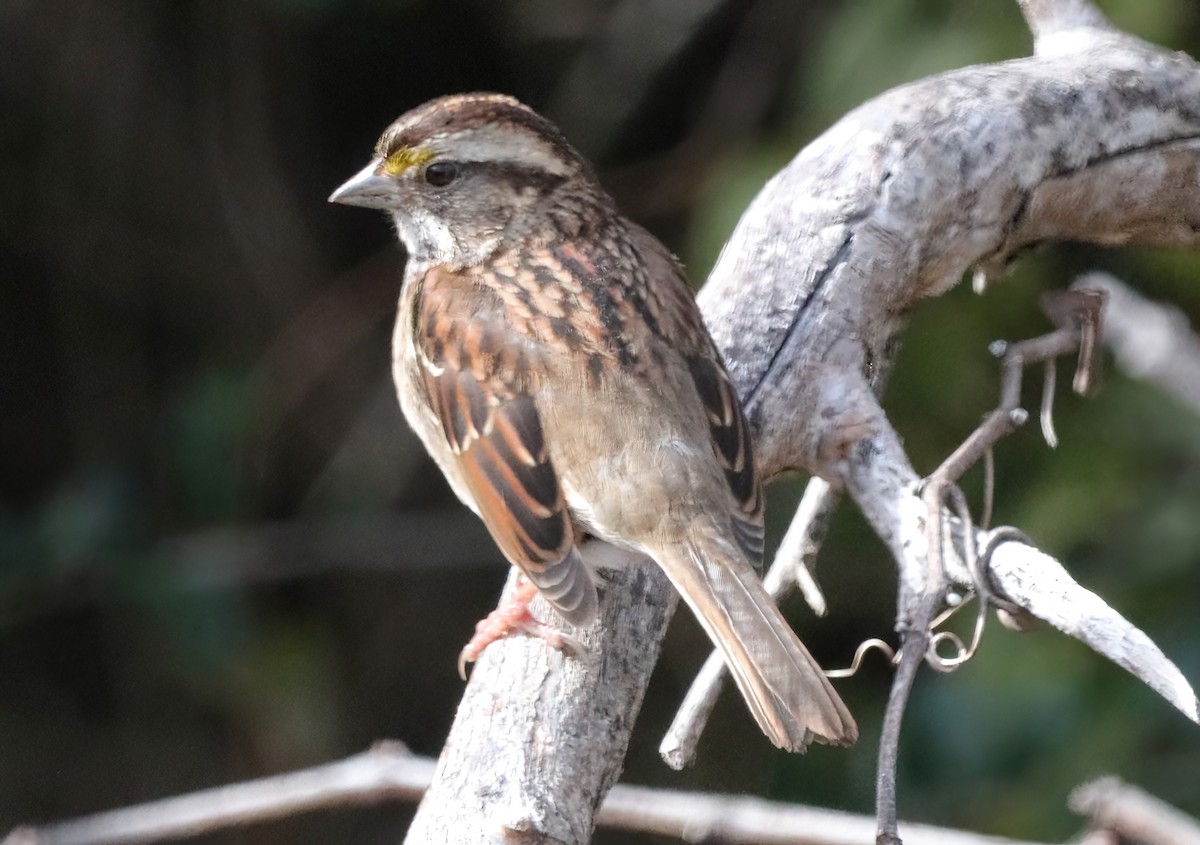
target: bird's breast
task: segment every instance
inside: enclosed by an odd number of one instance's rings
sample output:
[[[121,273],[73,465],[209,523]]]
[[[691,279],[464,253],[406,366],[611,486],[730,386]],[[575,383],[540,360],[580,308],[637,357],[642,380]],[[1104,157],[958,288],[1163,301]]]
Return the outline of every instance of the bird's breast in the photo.
[[[441,423],[426,398],[421,371],[423,364],[419,357],[413,331],[413,313],[416,283],[406,280],[402,289],[392,341],[392,377],[401,409],[408,423],[445,476],[457,497],[477,514],[478,509],[465,483],[461,478],[456,460],[443,431]]]

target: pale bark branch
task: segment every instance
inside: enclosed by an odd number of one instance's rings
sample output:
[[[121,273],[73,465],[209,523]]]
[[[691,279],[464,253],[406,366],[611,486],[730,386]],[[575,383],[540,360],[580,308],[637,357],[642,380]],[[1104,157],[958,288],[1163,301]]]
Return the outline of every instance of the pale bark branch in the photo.
[[[961,549],[939,547],[942,566],[930,570],[929,510],[919,497],[920,480],[868,381],[875,368],[891,365],[906,313],[922,298],[944,293],[972,268],[981,293],[1025,247],[1052,240],[1194,248],[1200,244],[1200,107],[1200,65],[1115,30],[1087,0],[1028,0],[1021,5],[1036,39],[1034,57],[953,71],[895,89],[853,111],[813,142],[767,184],[744,214],[699,298],[731,370],[755,432],[759,464],[768,475],[802,467],[846,490],[893,553],[900,575],[897,626],[907,644],[914,630],[922,633],[932,605],[940,603],[944,577],[964,591],[975,586]],[[1196,696],[1181,674],[1144,635],[1054,566],[1023,569],[1020,576],[993,568],[1009,553],[989,556],[987,578],[998,598],[1059,627],[1134,672],[1196,721]],[[895,809],[880,805],[883,834]]]
[[[1150,300],[1109,273],[1093,272],[1079,277],[1071,287],[1099,289],[1107,293],[1108,301],[1104,311],[1105,330],[1103,336],[1105,343],[1112,352],[1118,368],[1131,378],[1147,381],[1175,398],[1196,413],[1200,413],[1200,339],[1189,325],[1186,315],[1175,306]]]
[[[135,845],[184,838],[339,806],[418,800],[430,784],[436,765],[434,760],[410,754],[400,742],[386,741],[365,752],[340,761],[292,773],[249,781],[40,827],[22,827],[11,832],[0,845]],[[711,841],[765,845],[867,845],[872,837],[873,820],[866,816],[725,794],[683,792],[617,784],[597,813],[597,822],[604,827],[672,836],[688,842]],[[1037,845],[1004,838],[919,824],[902,826],[915,845]]]
[[[927,510],[917,493],[921,481],[867,382],[873,371],[891,362],[905,312],[921,298],[945,291],[973,266],[981,290],[1027,245],[1053,239],[1195,247],[1200,241],[1200,198],[1194,188],[1200,169],[1200,68],[1187,57],[1161,50],[1115,30],[1087,0],[1026,0],[1021,7],[1035,34],[1036,57],[954,71],[893,90],[855,110],[806,148],[766,186],[744,215],[700,296],[710,326],[727,357],[756,432],[760,466],[770,475],[801,466],[847,490],[892,551],[901,575],[898,627],[905,631],[928,584]],[[1019,546],[1047,566],[989,572],[995,593],[1072,635],[1134,672],[1195,721],[1196,697],[1177,669],[1135,627],[1068,577],[1060,565],[1030,546]],[[974,585],[962,556],[949,549],[944,565],[952,582],[965,591]],[[1018,544],[1007,543],[990,563],[1010,560]]]
[[[340,761],[290,773],[205,790],[36,828],[27,826],[12,831],[0,845],[131,845],[192,837],[232,827],[268,821],[322,809],[374,803],[385,800],[418,800],[428,787],[436,762],[410,754],[401,743],[385,740],[368,751]]]
[[[39,827],[20,827],[9,833],[0,845],[135,845],[187,838],[325,809],[419,799],[432,780],[436,761],[409,753],[402,743],[385,740],[363,754],[295,772],[228,785]],[[729,845],[868,845],[874,835],[875,820],[868,816],[711,792],[681,792],[620,784],[613,787],[595,817],[600,826],[675,837],[684,841],[720,841]],[[1069,798],[1073,811],[1091,817],[1092,825],[1150,845],[1200,845],[1200,824],[1169,805],[1115,778],[1106,778],[1078,787]],[[940,827],[904,824],[899,828],[912,845],[1037,845],[1016,840]]]
[[[0,845],[134,845],[180,839],[336,807],[418,800],[432,780],[437,761],[411,754],[402,743],[384,740],[365,753],[304,770],[239,783],[39,827],[21,827],[10,832]],[[684,792],[617,784],[597,812],[596,822],[603,827],[671,836],[688,842],[715,841],[736,845],[866,845],[873,839],[874,819],[867,816],[728,794]],[[1069,798],[1073,811],[1090,817],[1094,827],[1152,845],[1200,845],[1200,827],[1195,820],[1151,796],[1114,778],[1104,778],[1078,787]],[[995,836],[918,824],[902,824],[900,830],[912,845],[1038,845]]]
[[[599,811],[598,821],[602,826],[667,835],[692,843],[712,842],[727,845],[869,845],[874,839],[874,819],[870,816],[799,805],[792,805],[744,796],[684,792],[617,785]],[[902,823],[900,829],[911,845],[1036,845],[998,837],[926,825]]]
[[[1094,829],[1115,832],[1121,841],[1130,840],[1147,845],[1200,845],[1200,822],[1177,809],[1135,787],[1129,785],[1114,777],[1105,777],[1075,788],[1069,799],[1069,806],[1076,813],[1090,817]]]
[[[1057,560],[1032,546],[1013,541],[999,544],[991,556],[988,572],[992,588],[997,594],[1062,632],[1079,640],[1143,681],[1191,720],[1200,724],[1200,709],[1195,692],[1178,667],[1164,655],[1151,639],[1098,596],[1077,583]]]
[[[596,810],[619,776],[635,718],[676,598],[660,568],[634,556],[625,569],[605,573],[597,622],[584,630],[569,631],[582,642],[583,655],[567,656],[532,637],[512,637],[489,646],[475,666],[431,785],[404,840],[415,845],[489,843],[584,843],[590,839]],[[539,597],[532,606],[536,615],[546,619],[552,612]],[[603,546],[584,550],[584,554],[616,550]]]

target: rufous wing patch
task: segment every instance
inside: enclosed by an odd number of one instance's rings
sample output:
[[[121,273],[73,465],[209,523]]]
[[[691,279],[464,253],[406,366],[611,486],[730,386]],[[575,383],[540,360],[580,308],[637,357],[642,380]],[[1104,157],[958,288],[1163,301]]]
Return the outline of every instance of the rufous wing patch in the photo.
[[[528,391],[529,352],[520,337],[496,338],[497,322],[478,320],[478,289],[463,292],[442,274],[429,278],[417,304],[425,313],[414,324],[425,329],[416,336],[424,390],[480,516],[505,557],[524,572],[556,609],[572,622],[586,622],[595,611],[595,589],[575,549],[574,529],[559,479],[552,463],[538,407]],[[476,336],[489,331],[487,339]],[[474,305],[463,297],[475,298]]]

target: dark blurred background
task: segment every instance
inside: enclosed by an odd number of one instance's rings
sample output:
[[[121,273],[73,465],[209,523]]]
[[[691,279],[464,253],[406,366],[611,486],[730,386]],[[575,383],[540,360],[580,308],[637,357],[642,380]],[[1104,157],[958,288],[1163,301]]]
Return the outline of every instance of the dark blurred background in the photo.
[[[997,0],[477,0],[2,0],[0,21],[0,830],[329,761],[391,736],[430,756],[438,753],[461,690],[454,659],[506,576],[501,558],[422,453],[395,405],[388,372],[390,326],[403,258],[382,215],[326,205],[328,192],[365,163],[377,134],[402,111],[436,95],[480,88],[514,93],[559,122],[632,215],[661,235],[701,281],[744,206],[767,176],[847,109],[894,85],[938,70],[1027,54],[1030,40],[1014,3]],[[1063,840],[1080,827],[1064,806],[1068,789],[1097,774],[1114,772],[1195,814],[1200,813],[1200,730],[1123,672],[1052,630],[1021,636],[990,626],[979,658],[957,674],[920,680],[901,749],[901,802],[905,817],[1013,836]],[[1152,389],[1113,373],[1095,402],[1064,395],[1057,406],[1061,447],[1051,452],[1030,425],[998,450],[998,520],[1021,526],[1149,634],[1200,684],[1200,420]],[[964,286],[918,310],[887,402],[920,470],[932,469],[996,402],[998,376],[985,344],[1044,332],[1036,298],[1091,267],[1109,268],[1150,295],[1175,302],[1200,326],[1200,263],[1195,255],[1058,246],[1028,258],[983,300]],[[856,679],[838,682],[864,731],[857,748],[782,755],[761,738],[734,695],[724,697],[694,769],[678,775],[657,760],[656,745],[707,646],[696,625],[680,614],[647,697],[624,778],[631,783],[743,791],[869,813],[879,720],[890,673],[874,659]],[[860,639],[891,635],[895,584],[887,553],[846,506],[819,561],[832,615],[819,622],[795,599],[784,608],[824,664],[846,665]],[[399,805],[310,816],[208,838],[207,842],[396,842],[412,810]],[[1121,27],[1200,56],[1200,11],[1193,0],[1105,0],[1103,8]],[[799,483],[771,488],[771,536],[783,532]],[[600,833],[598,843],[664,841]]]

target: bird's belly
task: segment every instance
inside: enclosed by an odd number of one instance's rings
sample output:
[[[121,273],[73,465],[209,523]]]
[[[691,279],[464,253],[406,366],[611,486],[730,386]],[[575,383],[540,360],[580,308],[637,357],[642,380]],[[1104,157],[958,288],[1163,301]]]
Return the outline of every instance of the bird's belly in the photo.
[[[703,512],[700,492],[709,486],[698,476],[713,461],[706,455],[697,460],[692,448],[664,418],[647,419],[646,413],[632,414],[630,409],[595,399],[578,411],[559,405],[547,415],[552,457],[574,520],[588,532],[619,547],[641,552],[656,547]]]

